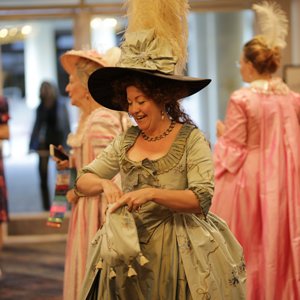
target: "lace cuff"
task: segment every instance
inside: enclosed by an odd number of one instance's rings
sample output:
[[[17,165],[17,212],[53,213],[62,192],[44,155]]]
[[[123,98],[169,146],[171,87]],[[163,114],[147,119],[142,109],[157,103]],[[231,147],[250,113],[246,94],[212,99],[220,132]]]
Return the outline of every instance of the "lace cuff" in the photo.
[[[187,189],[191,190],[194,193],[199,201],[201,212],[204,216],[206,216],[208,212],[211,205],[212,193],[211,191],[198,187],[194,186]]]
[[[220,177],[223,173],[227,171],[233,174],[237,172],[243,164],[246,158],[248,152],[246,148],[246,147],[239,146],[229,145],[226,143],[221,139],[215,146],[214,152],[215,174],[216,178]]]

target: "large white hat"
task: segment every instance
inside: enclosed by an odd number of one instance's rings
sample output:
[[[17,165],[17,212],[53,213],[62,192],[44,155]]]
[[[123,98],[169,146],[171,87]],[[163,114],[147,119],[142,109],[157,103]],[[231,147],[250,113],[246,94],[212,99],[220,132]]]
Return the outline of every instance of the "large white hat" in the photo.
[[[66,72],[69,74],[73,73],[77,65],[80,60],[84,59],[94,64],[96,69],[100,67],[115,66],[120,57],[121,52],[120,48],[116,47],[112,47],[103,55],[99,53],[95,50],[70,50],[64,53],[60,58],[61,64]]]

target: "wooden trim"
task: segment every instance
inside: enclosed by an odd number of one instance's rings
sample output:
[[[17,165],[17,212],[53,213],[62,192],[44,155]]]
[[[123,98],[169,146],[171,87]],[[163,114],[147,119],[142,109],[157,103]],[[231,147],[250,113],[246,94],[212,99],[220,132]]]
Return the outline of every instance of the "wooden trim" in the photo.
[[[1,6],[1,2],[0,5],[0,11],[16,11],[37,10],[43,10],[62,9],[81,9],[100,8],[104,9],[111,8],[120,8],[123,6],[122,3],[118,4],[119,3],[113,3],[93,4],[85,4],[83,1],[82,3],[73,5],[38,5],[18,6]]]
[[[85,4],[83,0],[81,0],[80,4],[72,5],[50,5],[28,6],[2,6],[2,8],[0,3],[0,16],[1,20],[9,20],[40,19],[51,18],[58,19],[56,18],[76,17],[82,10],[90,12],[93,14],[112,15],[120,15],[124,14],[124,10],[122,8],[122,4],[115,3],[109,4],[110,3],[102,4]]]
[[[80,3],[71,5],[42,5],[2,6],[0,5],[0,14],[1,20],[14,20],[38,18],[56,18],[73,17],[77,15],[80,10],[86,10],[94,14],[113,15],[122,15],[125,13],[123,3],[108,3],[90,4],[86,3],[86,0],[80,0]],[[236,11],[246,9],[250,9],[252,4],[256,1],[246,0],[241,1],[239,0],[195,0],[190,1],[191,12],[227,11]]]
[[[218,11],[220,12],[244,10],[245,9],[250,9],[252,5],[255,1],[247,0],[217,0],[213,1],[209,0],[200,1],[194,0],[195,1],[190,1],[190,5],[191,9],[192,12],[196,11],[197,12],[205,12],[214,11],[214,12]]]

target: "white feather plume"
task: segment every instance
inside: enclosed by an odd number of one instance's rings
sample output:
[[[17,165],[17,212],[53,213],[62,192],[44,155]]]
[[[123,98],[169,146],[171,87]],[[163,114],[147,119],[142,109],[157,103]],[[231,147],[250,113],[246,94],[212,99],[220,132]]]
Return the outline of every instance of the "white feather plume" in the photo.
[[[269,48],[277,47],[280,48],[284,48],[286,45],[286,37],[288,33],[288,20],[286,15],[284,11],[280,7],[277,3],[273,2],[264,1],[261,3],[252,5],[253,10],[256,12],[259,27],[261,31],[261,35],[264,37],[267,44]]]
[[[128,0],[124,3],[127,8],[128,26],[125,32],[134,32],[149,29],[154,29],[157,37],[168,40],[173,50],[173,55],[177,57],[178,61],[176,67],[177,72],[180,74],[185,67],[187,59],[188,24],[187,18],[189,7],[188,0]]]

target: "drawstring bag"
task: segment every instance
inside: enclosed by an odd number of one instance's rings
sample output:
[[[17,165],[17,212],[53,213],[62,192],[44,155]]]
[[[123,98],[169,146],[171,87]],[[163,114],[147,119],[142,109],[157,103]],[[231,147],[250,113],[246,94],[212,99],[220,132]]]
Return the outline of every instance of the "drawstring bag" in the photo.
[[[102,269],[104,262],[110,267],[110,278],[114,278],[116,275],[114,267],[125,263],[128,267],[128,275],[129,277],[137,275],[131,264],[135,258],[141,266],[145,264],[149,261],[143,255],[141,251],[138,236],[136,225],[132,215],[125,206],[124,206],[111,213],[107,212],[106,217],[106,221],[102,227],[98,232],[95,238],[92,242],[92,245],[97,243],[100,250],[99,254],[100,258],[95,268]]]

